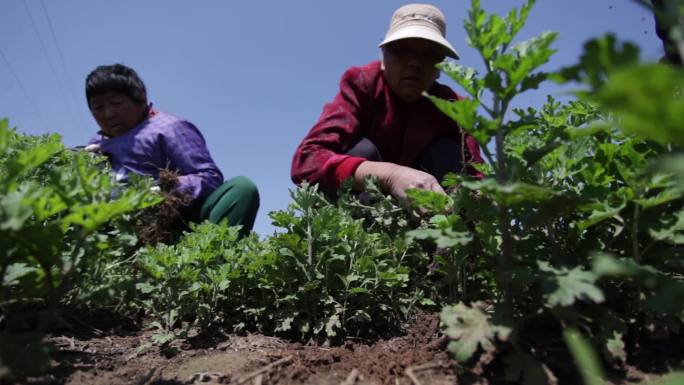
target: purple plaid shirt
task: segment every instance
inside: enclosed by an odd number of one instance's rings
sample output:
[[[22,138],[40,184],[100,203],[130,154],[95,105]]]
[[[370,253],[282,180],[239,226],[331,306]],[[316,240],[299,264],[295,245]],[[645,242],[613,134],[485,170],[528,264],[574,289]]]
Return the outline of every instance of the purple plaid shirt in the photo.
[[[197,128],[190,122],[161,111],[151,110],[149,117],[137,126],[124,134],[111,138],[99,134],[91,140],[89,144],[98,144],[103,155],[108,156],[117,180],[125,181],[129,172],[158,178],[160,169],[168,168],[179,173],[179,190],[191,194],[194,203],[202,200],[223,183],[223,176],[211,157],[203,137]]]

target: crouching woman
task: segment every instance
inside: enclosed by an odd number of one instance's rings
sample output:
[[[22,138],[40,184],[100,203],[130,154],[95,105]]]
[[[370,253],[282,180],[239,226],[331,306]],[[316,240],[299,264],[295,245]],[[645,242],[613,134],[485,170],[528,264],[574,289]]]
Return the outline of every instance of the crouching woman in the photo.
[[[132,68],[119,64],[98,67],[87,76],[85,88],[88,106],[100,129],[97,136],[92,139],[86,149],[99,152],[108,157],[117,180],[125,181],[129,172],[159,179],[160,170],[168,169],[178,174],[178,190],[188,196],[189,202],[183,211],[185,219],[195,221],[208,220],[216,224],[226,219],[230,225],[242,225],[241,235],[245,235],[252,229],[259,204],[259,194],[255,185],[248,177],[238,176],[224,182],[223,175],[213,160],[200,131],[191,123],[186,120],[152,108],[148,101],[144,83]]]

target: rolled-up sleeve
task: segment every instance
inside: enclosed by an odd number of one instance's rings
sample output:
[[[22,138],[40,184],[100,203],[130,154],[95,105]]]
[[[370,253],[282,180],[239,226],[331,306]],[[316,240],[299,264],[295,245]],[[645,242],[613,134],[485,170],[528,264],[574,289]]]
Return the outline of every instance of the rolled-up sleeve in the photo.
[[[178,189],[191,195],[194,201],[201,200],[205,198],[223,183],[223,175],[212,159],[203,137],[197,128],[192,124],[186,121],[176,121],[164,131],[161,142],[162,149],[169,163],[167,167],[179,173],[179,184]]]

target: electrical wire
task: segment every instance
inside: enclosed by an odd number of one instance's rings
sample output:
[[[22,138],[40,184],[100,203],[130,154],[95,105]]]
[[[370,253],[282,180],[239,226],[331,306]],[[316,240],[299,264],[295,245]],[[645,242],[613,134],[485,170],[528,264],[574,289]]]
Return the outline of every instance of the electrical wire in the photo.
[[[57,71],[52,61],[49,54],[46,46],[40,34],[35,21],[28,5],[27,0],[24,0],[24,5],[30,21],[34,31],[39,41],[44,55],[51,69],[53,75],[56,81],[59,82],[60,78],[57,73]],[[57,84],[57,88],[58,88],[63,99],[67,107],[68,112],[73,125],[77,128],[80,134],[83,135],[82,128],[77,122],[74,113],[73,109],[73,105],[68,99],[61,84]]]
[[[0,56],[8,67],[10,73],[13,77],[22,91],[27,100],[29,104],[35,111],[39,119],[42,123],[44,127],[48,127],[47,122],[44,117],[34,100],[30,95],[19,78],[2,50],[0,48]]]
[[[67,84],[71,84],[71,78],[67,69],[68,68],[65,61],[64,57],[55,32],[52,21],[47,8],[45,5],[43,0],[39,0],[48,22],[48,26],[52,36],[58,55],[62,68],[67,80]],[[71,87],[66,87],[72,99],[75,106],[79,105],[75,96]],[[77,118],[80,124],[81,128],[86,127],[84,126],[81,114],[76,114]]]

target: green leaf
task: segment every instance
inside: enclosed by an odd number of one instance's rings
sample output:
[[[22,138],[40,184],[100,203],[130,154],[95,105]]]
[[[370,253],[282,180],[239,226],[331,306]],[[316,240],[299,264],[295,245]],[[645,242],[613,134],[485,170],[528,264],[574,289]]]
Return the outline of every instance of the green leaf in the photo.
[[[520,93],[530,89],[538,89],[540,84],[547,80],[549,74],[542,72],[535,73],[525,76],[521,82],[519,92]]]
[[[553,79],[559,82],[565,82],[574,81],[581,82],[590,86],[592,90],[598,90],[608,78],[608,74],[620,68],[636,64],[639,58],[639,50],[637,46],[631,43],[623,43],[619,45],[615,36],[610,33],[601,38],[588,41],[584,46],[584,51],[580,58],[580,62],[577,66],[566,67],[560,70],[557,74],[553,75]]]
[[[538,202],[550,199],[557,195],[557,192],[547,187],[525,183],[518,182],[504,185],[497,185],[494,190],[496,195],[496,200],[509,206],[517,203],[526,202]]]
[[[572,269],[562,268],[557,269],[553,267],[547,262],[539,260],[538,265],[541,272],[549,273],[546,280],[547,292],[544,296],[546,305],[550,307],[573,305],[578,300],[589,300],[596,303],[602,303],[605,298],[603,293],[595,284],[597,276],[594,272],[583,270],[580,265]]]
[[[680,155],[668,155],[666,156],[662,156],[650,167],[656,172],[663,172],[668,173],[673,175],[680,191],[684,191],[684,156]]]
[[[443,215],[435,215],[430,220],[430,224],[436,228],[410,230],[406,234],[408,239],[429,239],[434,240],[438,247],[443,248],[452,248],[458,246],[465,246],[471,242],[474,237],[466,227],[462,219],[459,215],[451,214],[447,216]]]
[[[339,315],[335,314],[328,318],[327,323],[326,321],[325,328],[326,334],[328,337],[332,337],[337,335],[337,330],[341,328],[342,326],[341,321],[340,323]]]
[[[497,202],[508,206],[524,202],[541,202],[549,200],[559,195],[559,193],[549,187],[522,182],[515,182],[502,185],[492,178],[488,178],[480,181],[473,181],[463,182],[462,185],[476,191],[486,192],[493,195],[493,199]]]
[[[282,331],[288,331],[292,329],[292,324],[295,320],[295,316],[291,316],[283,318],[282,317],[280,324],[273,330],[277,332]]]
[[[470,243],[473,238],[471,234],[467,232],[459,232],[448,229],[416,229],[408,232],[406,235],[412,239],[429,239],[434,240],[437,246],[441,248],[452,248],[458,246],[464,246]]]
[[[471,3],[471,10],[469,11],[470,19],[465,21],[464,26],[468,34],[468,44],[479,50],[483,58],[486,62],[490,60],[502,45],[509,43],[512,37],[506,32],[507,26],[503,18],[497,15],[487,15],[480,7],[479,0],[473,0]]]
[[[446,74],[464,89],[473,99],[477,100],[479,99],[484,85],[483,80],[477,77],[477,72],[475,69],[457,64],[452,61],[446,61],[438,64],[438,68]]]
[[[172,341],[176,339],[177,336],[173,332],[169,332],[167,333],[156,333],[152,334],[151,338],[154,343],[158,345],[165,345]]]
[[[354,314],[350,319],[354,320],[355,322],[362,323],[368,323],[372,321],[372,319],[370,315],[365,311],[361,310],[357,310]]]
[[[423,298],[422,300],[421,298],[420,304],[423,306],[430,307],[437,306],[437,303],[431,299],[427,298]]]
[[[433,103],[436,107],[456,122],[463,129],[474,136],[478,139],[484,135],[484,133],[480,133],[476,125],[477,123],[477,110],[481,103],[474,99],[466,99],[449,101],[430,95],[426,95]]]
[[[136,285],[136,289],[140,291],[140,292],[144,294],[148,294],[152,293],[157,289],[155,286],[148,282],[142,282],[137,284]]]
[[[27,220],[29,220],[33,213],[33,211],[30,205],[28,205],[26,201],[30,201],[30,197],[27,197],[26,191],[16,190],[18,191],[9,192],[7,195],[0,197],[0,229],[18,231],[23,227]]]
[[[655,195],[647,198],[639,198],[635,200],[643,209],[646,209],[658,206],[681,198],[683,193],[678,189],[672,188],[666,188]]]
[[[651,228],[649,231],[650,235],[656,240],[665,241],[675,245],[680,245],[684,244],[684,210],[680,210],[672,216],[674,220],[665,219],[661,221],[661,225],[655,228]]]
[[[581,208],[586,211],[591,210],[590,216],[585,220],[578,222],[577,226],[580,230],[584,230],[604,221],[618,216],[618,215],[626,205],[625,202],[615,208],[606,202],[598,202],[582,206]]]
[[[36,168],[44,163],[51,157],[63,149],[63,145],[57,140],[52,140],[21,151],[7,161],[6,165],[5,176],[6,180],[10,182],[14,180],[18,177]]]
[[[36,273],[39,269],[34,266],[30,266],[26,263],[21,262],[19,263],[15,263],[8,266],[4,276],[0,282],[5,287],[18,284],[20,279],[28,275]]]
[[[592,100],[598,103],[608,111],[614,113],[617,118],[616,123],[628,133],[636,134],[644,138],[653,140],[663,144],[676,144],[684,147],[684,91],[684,72],[663,65],[642,65],[627,68],[611,73],[607,82],[597,94],[590,96]]]
[[[514,92],[519,93],[531,88],[535,88],[545,79],[546,75],[541,73],[537,74],[532,74],[533,71],[546,62],[556,52],[549,46],[554,42],[558,35],[556,32],[545,32],[540,35],[515,45],[512,54],[502,54],[495,59],[493,64],[494,68],[505,73],[507,80],[505,89],[498,96],[505,100],[512,98]],[[518,86],[522,84],[521,89],[517,90]]]
[[[611,255],[601,253],[593,256],[592,265],[592,272],[598,277],[619,277],[645,275],[657,275],[660,273],[657,270],[649,266],[644,266],[640,265],[631,259],[625,258],[618,259]]]
[[[485,75],[484,81],[484,85],[495,95],[502,97],[501,96],[505,95],[505,89],[504,82],[503,73],[498,71],[493,71],[489,72]]]
[[[511,330],[510,328],[503,326],[490,324],[488,315],[478,308],[469,307],[462,303],[443,308],[440,317],[442,323],[444,328],[444,333],[451,339],[448,348],[458,361],[463,362],[471,358],[480,347],[487,352],[492,352],[495,348],[494,343],[497,338],[503,340],[507,338]]]
[[[77,224],[82,226],[88,231],[94,230],[103,224],[120,215],[131,211],[141,209],[160,202],[161,198],[154,196],[150,191],[143,191],[127,190],[119,199],[106,202],[95,202],[72,207],[70,214],[64,217],[63,223],[68,224]]]
[[[611,359],[618,362],[622,364],[626,363],[627,358],[627,354],[625,348],[625,344],[623,338],[623,334],[613,330],[613,335],[606,339],[605,343],[605,347],[607,352]]]
[[[444,212],[450,208],[453,204],[452,200],[449,196],[435,192],[422,189],[416,189],[412,188],[406,190],[406,194],[410,201],[413,207],[425,209],[431,212],[437,213]]]
[[[534,3],[534,0],[529,0],[524,4],[519,13],[514,9],[504,18],[494,14],[488,14],[481,8],[479,0],[472,0],[469,12],[469,18],[464,22],[464,26],[468,35],[468,44],[477,49],[481,54],[485,62],[489,62],[491,60],[508,45],[517,34],[524,24]]]
[[[665,375],[664,378],[661,379],[655,382],[654,385],[679,385],[684,384],[684,372],[679,371],[681,372],[677,372]]]
[[[5,118],[1,119],[0,120],[0,156],[4,155],[4,154],[6,150],[9,145],[9,140],[10,134],[9,127],[8,129],[9,124],[8,120]]]
[[[600,360],[587,340],[574,328],[566,328],[563,333],[565,341],[572,354],[576,364],[581,372],[585,385],[604,385],[604,376],[600,364]]]

